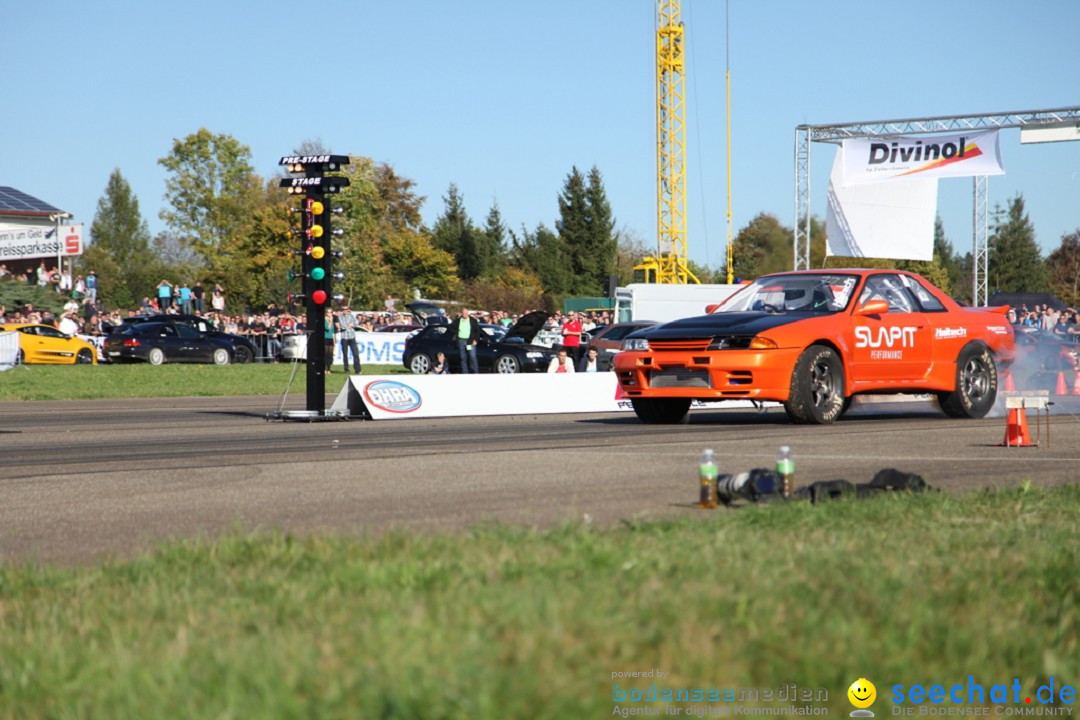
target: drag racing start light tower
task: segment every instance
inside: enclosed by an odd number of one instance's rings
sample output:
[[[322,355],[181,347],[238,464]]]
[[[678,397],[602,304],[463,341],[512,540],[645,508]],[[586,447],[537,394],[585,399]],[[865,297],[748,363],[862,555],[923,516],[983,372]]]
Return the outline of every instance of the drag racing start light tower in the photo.
[[[333,250],[331,238],[341,236],[344,231],[331,229],[331,216],[341,214],[342,208],[328,208],[327,197],[338,193],[351,182],[345,177],[325,175],[338,170],[350,161],[349,156],[333,155],[282,156],[280,162],[293,177],[281,179],[280,184],[290,195],[301,196],[300,204],[289,207],[290,214],[300,215],[300,226],[291,232],[299,241],[299,247],[294,247],[293,253],[301,258],[300,275],[290,272],[290,281],[298,277],[302,280],[301,293],[290,293],[290,303],[304,303],[306,310],[307,348],[306,412],[278,413],[284,419],[318,420],[328,417],[325,408],[325,379],[327,364],[332,364],[333,358],[327,358],[325,348],[326,310],[342,300],[342,295],[333,292],[332,283],[344,279],[343,272],[333,270],[333,262],[342,258],[342,252]]]

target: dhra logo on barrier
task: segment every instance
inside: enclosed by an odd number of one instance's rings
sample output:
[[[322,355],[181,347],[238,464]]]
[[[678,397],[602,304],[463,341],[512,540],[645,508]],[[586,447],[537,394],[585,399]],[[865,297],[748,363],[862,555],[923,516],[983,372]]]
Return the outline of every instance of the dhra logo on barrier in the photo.
[[[387,412],[404,413],[412,412],[420,407],[422,403],[422,399],[418,391],[406,384],[394,381],[379,380],[365,386],[363,393],[367,402]]]

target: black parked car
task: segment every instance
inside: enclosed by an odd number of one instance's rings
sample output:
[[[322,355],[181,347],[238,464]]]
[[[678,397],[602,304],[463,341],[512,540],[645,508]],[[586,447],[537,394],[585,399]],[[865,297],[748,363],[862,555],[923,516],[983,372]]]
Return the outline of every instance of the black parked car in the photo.
[[[523,372],[546,372],[551,360],[556,354],[551,348],[530,344],[549,316],[546,312],[537,311],[524,315],[509,329],[500,341],[485,332],[481,333],[477,348],[478,365],[481,372],[494,372],[508,374]],[[423,374],[429,372],[438,352],[444,352],[453,372],[458,372],[461,366],[456,338],[450,336],[450,325],[429,325],[407,339],[403,355],[403,365],[414,373]]]
[[[223,332],[216,329],[204,318],[196,315],[174,314],[155,314],[157,315],[136,316],[125,318],[120,326],[112,332],[117,332],[126,325],[155,322],[176,325],[185,325],[197,331],[203,336],[225,342],[229,349],[231,363],[249,363],[254,361],[258,354],[256,346],[252,340],[243,336]]]
[[[207,336],[182,323],[150,322],[123,324],[104,340],[103,353],[111,362],[146,361],[153,365],[160,365],[166,362],[212,363],[219,365],[228,365],[232,357],[231,347],[227,341]]]

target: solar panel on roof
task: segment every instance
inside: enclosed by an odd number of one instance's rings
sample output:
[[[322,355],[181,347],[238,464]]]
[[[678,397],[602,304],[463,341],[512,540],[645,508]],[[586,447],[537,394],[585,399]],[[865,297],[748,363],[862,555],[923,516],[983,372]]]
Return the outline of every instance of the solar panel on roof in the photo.
[[[63,212],[59,209],[23,192],[11,187],[0,186],[0,212],[16,213],[53,214]]]

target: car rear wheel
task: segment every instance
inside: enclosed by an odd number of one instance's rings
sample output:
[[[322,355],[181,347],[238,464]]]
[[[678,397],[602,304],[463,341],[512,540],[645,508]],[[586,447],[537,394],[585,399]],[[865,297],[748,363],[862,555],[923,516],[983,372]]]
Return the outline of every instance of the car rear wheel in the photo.
[[[93,364],[94,359],[92,351],[84,348],[78,351],[77,355],[75,360],[76,364]]]
[[[151,348],[148,353],[148,362],[152,365],[160,365],[164,363],[166,359],[164,351],[160,348]]]
[[[957,370],[956,389],[950,393],[940,393],[939,400],[942,409],[949,417],[978,419],[984,417],[992,408],[996,400],[998,384],[996,366],[988,348],[980,343],[964,347],[957,359]]]
[[[215,365],[225,365],[229,364],[230,359],[228,350],[224,348],[218,348],[214,350],[212,358]]]
[[[648,424],[680,424],[688,421],[688,412],[692,401],[687,398],[633,398],[631,401],[635,412],[641,421]]]
[[[432,367],[432,359],[427,354],[419,353],[417,355],[413,356],[409,362],[409,369],[415,374],[425,374],[429,373]]]
[[[234,354],[235,352],[235,362],[241,364],[253,362],[253,352],[247,347],[239,344],[235,346]]]
[[[516,357],[509,355],[503,355],[497,359],[495,369],[498,374],[515,374],[520,372],[520,364]]]
[[[840,358],[832,348],[822,345],[813,345],[803,352],[796,363],[791,382],[789,399],[783,406],[793,422],[801,424],[832,424],[845,410],[843,367]]]

